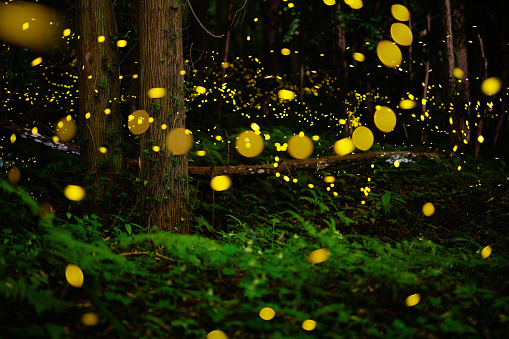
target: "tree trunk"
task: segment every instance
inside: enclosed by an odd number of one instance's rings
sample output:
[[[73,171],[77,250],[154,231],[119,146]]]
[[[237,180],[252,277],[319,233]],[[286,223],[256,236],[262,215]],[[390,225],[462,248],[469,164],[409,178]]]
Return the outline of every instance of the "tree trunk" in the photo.
[[[464,0],[458,0],[454,9],[453,22],[453,39],[456,52],[456,57],[457,67],[464,71],[464,75],[463,79],[459,79],[457,87],[458,91],[454,101],[454,110],[458,124],[459,133],[462,133],[466,141],[471,142],[471,133],[466,121],[473,122],[470,113],[470,82],[465,80],[469,78],[468,66],[466,28],[466,22]]]
[[[185,111],[183,91],[184,80],[180,72],[183,68],[182,25],[183,4],[177,0],[152,0],[150,1],[140,1],[140,89],[141,95],[140,102],[141,108],[147,111],[154,121],[146,132],[140,137],[140,177],[145,184],[140,191],[139,199],[143,206],[142,216],[147,226],[155,226],[160,229],[170,231],[177,227],[180,233],[189,233],[189,227],[187,209],[188,187],[188,164],[186,155],[172,155],[166,145],[166,136],[168,131],[161,128],[164,123],[169,129],[178,128],[185,128]],[[154,99],[148,98],[147,91],[151,88],[164,88],[168,91],[163,98]],[[153,151],[153,146],[160,146],[160,152]]]
[[[448,105],[454,101],[453,94],[453,83],[452,74],[455,64],[454,57],[452,23],[452,13],[450,0],[440,0],[439,8],[442,30],[443,47],[442,48],[442,79],[441,83],[444,89],[444,93],[442,101]],[[453,126],[457,126],[457,121],[454,121],[453,125],[449,128],[456,129],[459,134],[459,130]]]
[[[118,54],[116,44],[112,42],[112,37],[116,35],[117,30],[112,3],[108,0],[76,0],[76,15],[79,38],[78,42],[78,74],[79,104],[79,118],[81,153],[81,163],[86,174],[85,181],[88,202],[84,205],[85,213],[94,213],[105,217],[107,213],[113,213],[113,202],[122,191],[120,179],[125,166],[125,160],[123,144],[122,116],[119,110],[120,89],[119,82]],[[98,42],[98,36],[105,36],[106,40],[102,43]],[[99,151],[99,147],[105,147],[108,151],[104,154]],[[106,109],[110,110],[109,114],[104,113]]]

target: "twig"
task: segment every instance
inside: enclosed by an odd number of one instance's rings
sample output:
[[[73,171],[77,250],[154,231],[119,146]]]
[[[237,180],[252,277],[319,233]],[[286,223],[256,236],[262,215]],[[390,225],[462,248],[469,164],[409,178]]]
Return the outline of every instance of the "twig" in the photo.
[[[193,8],[189,0],[187,0],[189,6],[193,15],[196,19],[200,25],[207,33],[213,37],[218,38],[220,38],[224,36],[224,34],[220,36],[212,34],[211,32],[207,30],[207,29],[201,22],[195,13]]]

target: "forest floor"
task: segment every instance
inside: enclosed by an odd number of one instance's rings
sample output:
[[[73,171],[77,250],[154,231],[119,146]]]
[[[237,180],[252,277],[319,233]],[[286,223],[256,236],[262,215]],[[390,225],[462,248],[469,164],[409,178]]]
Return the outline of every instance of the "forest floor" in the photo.
[[[336,168],[318,172],[301,172],[296,183],[275,177],[235,179],[231,190],[213,193],[197,180],[190,183],[198,188],[191,222],[194,235],[188,236],[164,232],[151,232],[122,218],[107,232],[97,216],[80,216],[64,211],[40,217],[40,205],[25,191],[4,181],[0,182],[1,237],[0,258],[0,337],[111,338],[358,338],[370,337],[407,338],[475,337],[500,338],[509,332],[509,172],[503,160],[481,160],[462,158],[409,161],[400,158],[397,169],[393,160],[378,158],[354,168]],[[77,265],[85,278],[81,283],[65,273],[69,263]],[[422,211],[426,202],[434,204],[434,214],[427,216]],[[334,176],[335,182],[323,182],[326,175]]]

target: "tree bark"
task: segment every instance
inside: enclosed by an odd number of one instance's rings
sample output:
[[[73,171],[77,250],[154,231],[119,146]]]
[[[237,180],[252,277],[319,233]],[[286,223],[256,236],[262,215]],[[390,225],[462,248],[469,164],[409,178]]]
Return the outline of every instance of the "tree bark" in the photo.
[[[140,102],[141,108],[147,111],[154,121],[146,132],[141,135],[140,142],[140,179],[147,184],[140,189],[139,199],[143,206],[142,217],[145,224],[150,227],[155,226],[160,229],[170,231],[177,227],[180,233],[189,233],[189,227],[187,209],[188,187],[188,161],[186,155],[172,155],[166,145],[166,136],[168,131],[161,128],[164,123],[169,129],[178,128],[185,128],[185,110],[183,90],[184,80],[180,72],[183,68],[182,25],[183,3],[177,0],[152,0],[150,1],[140,1],[140,89],[141,95]],[[164,88],[168,91],[163,98],[154,99],[148,98],[147,91],[151,88]],[[153,151],[153,146],[160,146],[160,152]]]
[[[123,144],[123,120],[118,108],[120,96],[118,58],[117,48],[112,39],[116,34],[117,30],[113,5],[110,0],[76,0],[76,13],[78,33],[81,37],[77,40],[78,51],[79,129],[80,127],[81,163],[85,172],[84,185],[86,189],[88,202],[82,205],[86,213],[95,213],[104,217],[109,213],[113,213],[113,202],[122,191],[122,187],[119,183],[125,166],[125,160]],[[99,43],[98,36],[106,36],[106,41]],[[105,147],[108,151],[103,154],[99,151],[99,147]],[[110,114],[105,114],[106,109],[110,110]]]

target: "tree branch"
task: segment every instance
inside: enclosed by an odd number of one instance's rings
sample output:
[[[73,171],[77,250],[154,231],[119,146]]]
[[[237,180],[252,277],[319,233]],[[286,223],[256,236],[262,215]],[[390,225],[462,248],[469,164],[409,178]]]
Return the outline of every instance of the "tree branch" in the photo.
[[[224,34],[219,36],[213,34],[209,31],[207,29],[201,22],[195,13],[193,8],[189,0],[187,0],[188,4],[193,15],[196,19],[199,24],[207,33],[213,37],[218,38],[220,38],[224,36]]]

